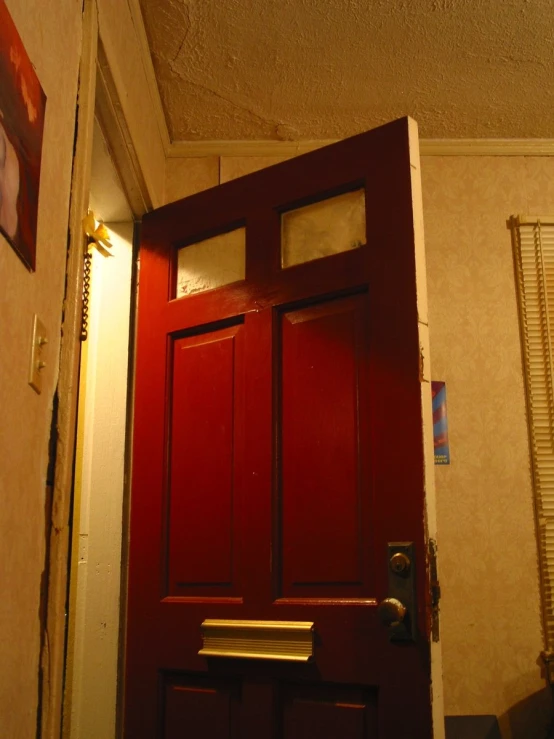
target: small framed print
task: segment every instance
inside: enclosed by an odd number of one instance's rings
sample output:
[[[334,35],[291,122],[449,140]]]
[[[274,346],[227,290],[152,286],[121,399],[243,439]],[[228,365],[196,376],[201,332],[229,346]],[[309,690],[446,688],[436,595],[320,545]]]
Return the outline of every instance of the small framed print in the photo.
[[[36,265],[36,249],[38,202],[46,97],[4,1],[0,0],[0,232],[14,249],[28,268],[33,271]]]

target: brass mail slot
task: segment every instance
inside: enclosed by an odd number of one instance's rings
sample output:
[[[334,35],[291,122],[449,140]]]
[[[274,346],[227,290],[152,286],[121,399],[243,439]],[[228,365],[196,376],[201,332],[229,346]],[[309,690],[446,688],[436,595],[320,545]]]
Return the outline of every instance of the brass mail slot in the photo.
[[[217,657],[308,662],[314,657],[314,622],[206,619],[201,625],[203,647],[198,654],[208,657]]]

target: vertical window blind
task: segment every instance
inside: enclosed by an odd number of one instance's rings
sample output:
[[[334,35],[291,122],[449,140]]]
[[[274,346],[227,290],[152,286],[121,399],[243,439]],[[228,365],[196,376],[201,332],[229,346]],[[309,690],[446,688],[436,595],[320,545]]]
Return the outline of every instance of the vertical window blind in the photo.
[[[554,216],[514,216],[509,221],[512,237],[522,345],[527,408],[539,546],[539,557],[546,650],[543,656],[547,665],[550,681],[554,683],[554,605],[553,600],[554,578],[554,316]]]

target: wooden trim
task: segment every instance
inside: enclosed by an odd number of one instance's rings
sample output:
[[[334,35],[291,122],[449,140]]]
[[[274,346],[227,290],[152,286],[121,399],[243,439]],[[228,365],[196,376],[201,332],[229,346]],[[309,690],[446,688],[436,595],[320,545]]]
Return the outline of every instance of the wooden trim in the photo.
[[[99,21],[96,27],[96,52],[94,60],[94,71],[96,86],[86,123],[91,126],[91,142],[87,153],[88,161],[88,176],[86,182],[86,194],[80,218],[86,213],[90,189],[90,176],[94,117],[98,120],[109,152],[134,218],[138,219],[153,206],[150,189],[135,148],[122,102],[113,73],[116,69],[111,65],[106,52],[104,30]],[[79,598],[84,593],[86,598],[91,598],[90,593],[85,585],[83,591],[77,573],[79,552],[80,512],[79,501],[74,498],[73,529],[71,582],[69,597],[69,617],[67,643],[63,725],[63,737],[78,736],[84,722],[90,720],[90,707],[83,702],[86,698],[82,690],[90,676],[88,660],[83,661],[81,649],[89,632],[80,619]],[[107,638],[118,640],[118,671],[121,676],[121,664],[124,647],[124,627],[126,592],[126,543],[123,539],[121,579],[117,600],[109,602],[120,605],[120,628],[113,633],[108,627]],[[116,691],[115,712],[116,736],[120,735],[123,683],[119,678],[114,686]],[[127,507],[123,507],[123,537],[127,535]],[[133,361],[133,345],[131,336],[129,348],[129,358],[131,366]],[[73,421],[77,432],[77,405],[79,401],[77,392],[75,413]],[[106,706],[104,702],[96,708],[103,712]],[[133,288],[136,289],[136,273],[133,274]],[[118,556],[111,566],[119,566]],[[125,482],[123,496],[128,496]],[[105,678],[112,682],[112,673]],[[94,601],[90,606],[94,615]],[[129,375],[132,389],[132,371]]]
[[[154,68],[139,0],[127,0],[133,22],[135,27],[140,49],[140,53],[147,82],[148,95],[152,104],[154,115],[155,116],[165,152],[167,157],[171,142],[168,128]]]
[[[333,143],[337,140],[311,140],[291,142],[269,141],[245,141],[178,141],[170,143],[166,155],[171,158],[179,158],[217,156],[240,157],[258,156],[262,157],[293,157]],[[554,156],[554,139],[420,139],[420,156]]]
[[[420,144],[421,156],[486,156],[519,157],[523,156],[546,157],[554,156],[554,139],[423,139]]]
[[[71,197],[68,230],[68,254],[60,355],[60,369],[57,393],[59,398],[58,431],[49,552],[49,575],[45,647],[41,655],[41,663],[44,674],[42,700],[41,739],[58,739],[61,733],[65,658],[66,608],[68,577],[70,515],[73,479],[73,467],[79,373],[81,308],[84,239],[81,222],[88,205],[94,112],[98,26],[95,0],[84,0],[82,57],[80,65],[77,107],[75,151],[73,162]]]
[[[168,158],[189,158],[213,156],[234,156],[239,157],[260,156],[291,157],[306,153],[330,144],[336,143],[336,139],[322,140],[289,142],[241,140],[237,141],[177,141],[170,144],[167,153]]]
[[[81,322],[84,242],[82,220],[87,211],[89,201],[94,121],[97,114],[106,135],[109,147],[134,214],[138,217],[151,207],[148,189],[130,137],[122,109],[114,92],[115,88],[99,36],[98,14],[96,0],[84,0],[82,47],[77,108],[75,150],[73,165],[68,235],[68,255],[60,356],[58,433],[50,542],[48,554],[50,566],[45,646],[41,655],[41,666],[45,676],[42,690],[41,739],[59,739],[60,735],[69,736],[71,721],[64,725],[64,717],[71,719],[71,691],[64,687],[66,664],[66,615],[69,574],[68,565],[70,553],[70,525],[81,347],[79,338]]]
[[[118,173],[125,194],[134,216],[138,218],[152,208],[152,201],[132,141],[129,129],[119,98],[116,87],[102,43],[100,38],[98,45],[97,63],[96,114],[109,148],[111,157]]]
[[[423,139],[420,143],[421,156],[554,156],[554,139]]]

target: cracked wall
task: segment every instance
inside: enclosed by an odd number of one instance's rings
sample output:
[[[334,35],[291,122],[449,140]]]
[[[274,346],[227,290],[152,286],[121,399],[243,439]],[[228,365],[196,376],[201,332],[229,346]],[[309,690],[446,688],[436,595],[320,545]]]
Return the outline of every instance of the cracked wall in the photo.
[[[0,383],[2,389],[2,422],[0,426],[0,495],[0,577],[3,595],[0,608],[0,736],[21,739],[35,738],[39,687],[40,607],[41,582],[46,558],[45,528],[49,507],[47,496],[48,443],[57,373],[67,245],[67,229],[74,133],[75,106],[81,43],[81,1],[52,0],[47,9],[41,0],[7,0],[8,7],[47,97],[39,202],[36,273],[29,273],[7,242],[0,236]],[[44,349],[43,392],[38,396],[27,383],[30,355],[32,322],[35,312],[45,324],[49,342]]]

